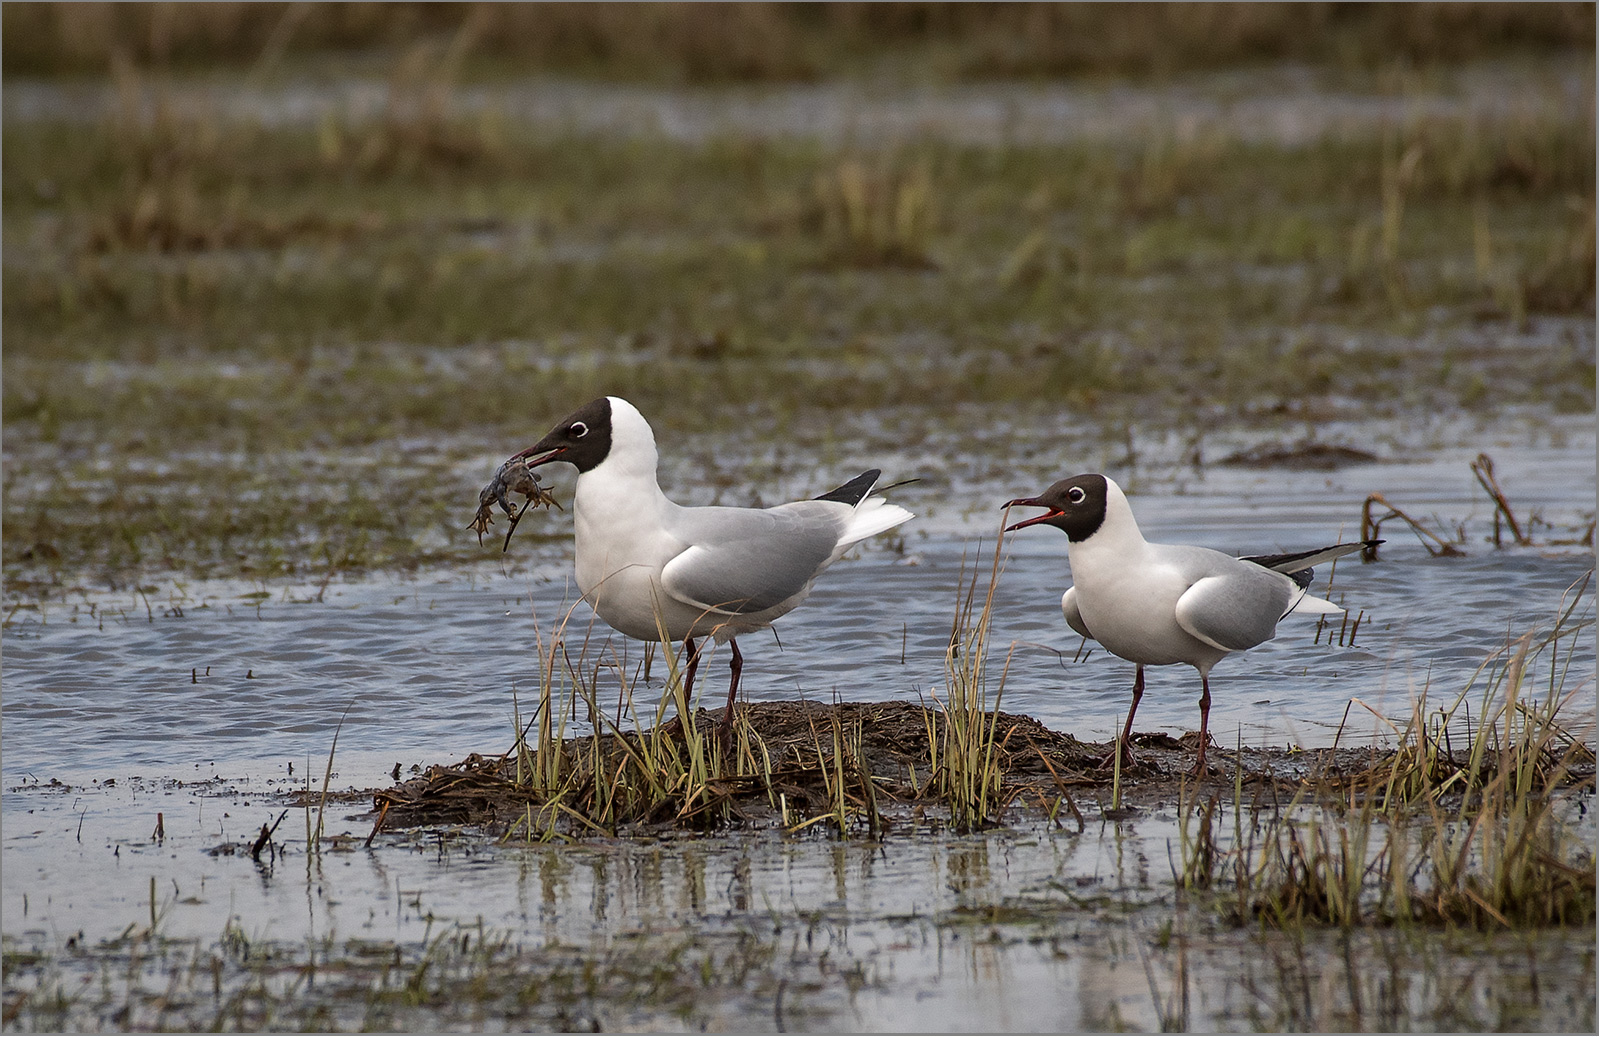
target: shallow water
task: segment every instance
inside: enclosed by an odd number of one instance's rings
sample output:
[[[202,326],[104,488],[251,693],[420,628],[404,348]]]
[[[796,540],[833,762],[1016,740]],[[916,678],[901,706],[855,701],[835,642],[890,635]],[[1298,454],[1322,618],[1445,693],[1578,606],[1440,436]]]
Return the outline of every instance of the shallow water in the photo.
[[[1565,111],[1587,102],[1594,91],[1593,62],[1571,59],[1539,62],[1493,61],[1472,64],[1403,86],[1362,81],[1359,91],[1297,66],[1193,76],[1175,84],[1051,82],[926,85],[856,82],[702,88],[671,88],[557,80],[461,87],[450,98],[456,110],[472,116],[487,112],[535,126],[696,141],[723,136],[755,140],[794,136],[839,143],[931,137],[986,144],[1223,134],[1245,140],[1291,145],[1426,118],[1505,119]],[[169,83],[144,99],[179,111],[277,125],[317,125],[329,119],[376,120],[415,102],[379,80],[341,79],[335,82],[303,81],[247,86],[215,82]],[[127,94],[96,85],[17,81],[5,91],[6,118],[93,118],[127,104]]]
[[[0,728],[0,912],[8,1030],[56,1018],[8,1015],[20,990],[58,988],[73,1029],[221,1029],[234,994],[258,982],[332,1015],[279,1018],[281,1029],[509,1028],[1018,1030],[1315,1028],[1595,1030],[1594,929],[1498,935],[1309,932],[1296,941],[1224,926],[1174,893],[1175,804],[1114,824],[1085,800],[1085,830],[1025,821],[974,837],[901,826],[882,844],[770,832],[506,847],[449,828],[385,834],[365,848],[367,799],[338,802],[326,822],[337,843],[310,853],[313,812],[282,807],[284,792],[319,788],[337,732],[332,788],[387,786],[399,769],[503,751],[538,684],[535,627],[547,638],[573,604],[570,556],[525,538],[469,569],[319,586],[180,581],[160,574],[147,592],[81,591],[7,608]],[[1519,514],[1542,512],[1541,540],[1580,536],[1595,514],[1594,416],[1486,418],[1395,413],[1414,401],[1319,403],[1349,420],[1305,425],[1318,439],[1366,445],[1387,460],[1328,473],[1184,467],[1187,432],[1109,439],[1103,429],[1006,427],[930,400],[927,415],[859,414],[856,428],[788,450],[781,434],[669,453],[664,479],[675,498],[697,504],[746,486],[774,501],[827,488],[812,464],[871,444],[863,462],[922,481],[892,494],[919,514],[900,550],[876,543],[834,568],[777,633],[745,638],[747,699],[942,697],[945,650],[965,570],[984,573],[1003,501],[1080,470],[1113,470],[1130,491],[1147,535],[1245,553],[1297,549],[1355,537],[1361,499],[1377,490],[1420,517],[1468,530],[1468,558],[1435,560],[1396,522],[1378,565],[1341,562],[1330,593],[1362,619],[1353,645],[1297,617],[1271,642],[1217,669],[1211,731],[1221,745],[1353,744],[1385,734],[1375,712],[1403,717],[1421,688],[1445,703],[1470,683],[1483,660],[1529,630],[1547,630],[1594,561],[1592,547],[1490,548],[1491,510],[1466,465],[1487,449]],[[462,88],[449,97],[456,113],[547,130],[681,140],[804,138],[834,145],[932,138],[982,144],[1116,139],[1158,156],[1164,143],[1222,138],[1291,146],[1440,119],[1493,128],[1593,106],[1593,60],[1482,64],[1393,91],[1358,93],[1295,69],[1195,77],[1173,85],[1026,84],[932,87],[831,84],[709,91],[552,82]],[[1057,604],[1070,579],[1060,534],[1035,528],[1012,538],[994,602],[993,674],[1011,652],[1001,706],[1088,739],[1108,740],[1125,713],[1132,667],[1096,650],[1080,661]],[[167,85],[145,98],[208,117],[311,126],[382,117],[392,99],[381,81]],[[1593,322],[1577,317],[1394,337],[1395,349],[1483,352],[1486,385],[1541,399],[1500,358],[1530,352],[1593,359]],[[391,954],[400,974],[465,968],[442,937],[501,948],[478,965],[498,989],[414,1004],[415,1014],[371,1015],[373,969],[343,967]],[[6,119],[104,118],[128,97],[108,88],[15,82],[4,93]],[[1579,689],[1578,733],[1593,742],[1595,644],[1583,635],[1536,659],[1529,686]],[[1137,727],[1179,734],[1197,723],[1195,675],[1174,666],[1153,672]],[[502,349],[366,344],[459,382],[499,369]],[[580,604],[565,632],[573,656],[638,672],[646,651],[592,626]],[[980,364],[936,335],[909,339],[894,365]],[[174,374],[97,358],[84,385]],[[1260,440],[1260,428],[1207,430],[1207,460]],[[233,850],[280,817],[274,850],[261,865]],[[725,651],[702,671],[704,704],[721,705]],[[400,453],[455,458],[479,449],[412,441]],[[55,263],[54,251],[21,241],[6,259]],[[229,355],[219,378],[280,363]],[[158,460],[182,508],[181,457]],[[393,464],[375,451],[306,463]],[[37,441],[41,472],[59,465],[59,443]],[[1206,423],[1204,414],[1144,421],[1155,429]],[[475,488],[500,458],[486,455],[462,483]],[[617,675],[601,668],[599,702],[611,703]],[[109,458],[100,472],[110,492],[121,472]],[[565,531],[569,514],[529,519]],[[1595,614],[1592,583],[1579,616]]]
[[[318,858],[306,854],[309,812],[291,810],[277,836],[287,855],[266,866],[205,850],[250,839],[282,811],[280,793],[319,786],[337,729],[333,788],[388,786],[392,771],[508,747],[516,694],[524,711],[538,684],[535,627],[546,640],[571,609],[565,643],[586,668],[612,658],[636,675],[645,652],[593,625],[569,586],[570,556],[513,543],[511,555],[462,572],[314,587],[175,584],[140,594],[82,594],[15,610],[4,632],[3,824],[5,869],[0,908],[9,949],[57,954],[57,964],[14,982],[81,984],[104,968],[104,957],[73,956],[149,923],[193,958],[234,932],[290,961],[337,957],[367,940],[417,953],[442,933],[487,928],[514,974],[567,975],[597,961],[620,974],[666,957],[680,982],[737,972],[687,1001],[546,994],[477,1025],[769,1028],[780,1011],[787,1027],[926,1030],[1159,1027],[1189,990],[1188,1026],[1355,1025],[1350,1015],[1296,1016],[1282,982],[1297,967],[1311,981],[1345,966],[1355,992],[1405,987],[1409,1016],[1453,1026],[1593,1027],[1593,939],[1489,940],[1469,951],[1409,949],[1397,935],[1368,934],[1358,966],[1324,933],[1293,950],[1179,911],[1172,887],[1173,805],[1130,824],[1093,824],[1083,833],[1028,824],[980,836],[898,832],[882,845],[745,833],[700,840],[600,841],[575,847],[495,847],[445,831],[387,834],[365,850],[365,803],[335,807],[327,831],[353,838]],[[1219,743],[1328,745],[1349,710],[1342,745],[1381,736],[1383,724],[1352,699],[1401,717],[1424,686],[1437,703],[1467,687],[1484,658],[1531,629],[1547,630],[1594,562],[1586,546],[1492,549],[1490,508],[1466,466],[1480,445],[1492,445],[1500,480],[1520,513],[1541,512],[1543,539],[1580,535],[1593,516],[1595,433],[1589,419],[1394,453],[1397,460],[1327,472],[1150,466],[1128,478],[1146,535],[1243,552],[1286,550],[1355,537],[1361,499],[1378,490],[1419,516],[1465,525],[1467,558],[1435,559],[1393,522],[1379,564],[1339,563],[1331,594],[1363,617],[1355,646],[1314,642],[1315,620],[1290,619],[1274,642],[1225,661],[1215,673],[1212,730]],[[752,700],[941,697],[944,653],[963,575],[993,540],[1001,499],[1039,491],[1035,462],[1022,486],[992,472],[955,494],[946,480],[893,491],[923,517],[898,551],[878,543],[837,565],[773,635],[746,637],[745,694]],[[1015,643],[1001,706],[1093,740],[1109,739],[1125,711],[1132,667],[1095,650],[1079,663],[1057,603],[1069,579],[1062,536],[1041,528],[1010,537],[993,617],[992,672]],[[1193,671],[1154,669],[1137,727],[1179,734],[1197,722]],[[1581,636],[1535,662],[1530,687],[1547,686],[1557,661],[1570,667],[1557,683],[1593,702],[1594,639]],[[165,989],[170,953],[129,965],[122,983]],[[721,704],[725,652],[702,669],[705,705]],[[1492,974],[1495,993],[1461,1002],[1451,984],[1470,987]],[[600,704],[611,704],[615,674],[602,668]],[[349,1025],[373,1022],[353,996]],[[1592,583],[1578,614],[1594,616]],[[528,521],[569,523],[559,512]]]
[[[1081,831],[1032,823],[973,837],[899,831],[883,844],[756,832],[695,839],[594,840],[575,846],[494,846],[447,831],[387,834],[364,850],[358,838],[307,856],[300,810],[289,813],[283,855],[263,862],[202,852],[277,812],[256,798],[270,783],[212,780],[192,784],[129,781],[108,789],[13,791],[7,838],[6,940],[11,953],[53,950],[60,956],[46,968],[15,967],[10,991],[62,988],[83,1002],[72,1019],[140,1028],[212,1020],[243,980],[278,988],[286,1003],[320,1003],[332,1014],[307,1027],[281,1011],[289,1028],[438,1026],[759,1030],[778,1028],[990,1032],[1158,1027],[1176,1018],[1189,1028],[1401,1028],[1420,1019],[1444,1028],[1592,1029],[1595,1010],[1593,935],[1582,930],[1484,936],[1311,930],[1296,941],[1221,925],[1207,909],[1189,910],[1170,884],[1176,825],[1170,806],[1131,823],[1093,823]],[[439,990],[472,989],[472,997],[414,998],[410,1014],[374,1015],[374,987],[390,989],[388,970],[372,966],[390,955],[401,978],[431,959]],[[165,810],[165,841],[138,827],[154,808]],[[365,822],[334,821],[328,831],[361,833]]]
[[[564,640],[572,657],[621,665],[631,679],[644,664],[644,646],[610,634],[575,597],[567,554],[540,555],[513,542],[512,552],[475,570],[414,580],[384,577],[320,588],[173,585],[148,594],[70,598],[15,611],[5,631],[4,781],[186,775],[200,762],[260,775],[319,772],[338,727],[340,781],[360,786],[379,784],[395,764],[434,763],[505,748],[512,741],[514,696],[525,706],[538,687],[537,635],[547,639],[568,614]],[[1591,549],[1573,545],[1496,550],[1486,543],[1493,513],[1467,467],[1476,451],[1457,445],[1411,459],[1326,472],[1209,468],[1200,476],[1154,478],[1132,499],[1147,536],[1251,554],[1316,546],[1358,536],[1360,502],[1373,490],[1447,529],[1460,522],[1470,535],[1465,558],[1435,558],[1396,520],[1386,525],[1380,563],[1351,559],[1318,573],[1314,591],[1344,602],[1361,622],[1354,647],[1308,617],[1289,617],[1275,641],[1227,659],[1214,671],[1212,731],[1220,743],[1329,745],[1354,698],[1392,716],[1407,716],[1415,693],[1454,697],[1491,652],[1554,620],[1567,593],[1594,566]],[[746,636],[744,694],[753,701],[801,698],[879,700],[942,697],[944,656],[963,578],[981,563],[984,586],[999,510],[954,508],[943,487],[894,491],[922,519],[907,526],[903,552],[872,545],[828,571],[807,602],[769,633]],[[1051,529],[1029,529],[1006,539],[1006,567],[995,594],[991,647],[994,674],[1011,652],[1001,705],[1087,739],[1107,740],[1125,712],[1132,668],[1071,634],[1059,613],[1059,595],[1070,583],[1063,537]],[[1571,536],[1593,518],[1593,427],[1573,422],[1574,429],[1521,446],[1505,441],[1494,447],[1500,481],[1521,513],[1536,511],[1557,529],[1537,531],[1542,540]],[[1180,734],[1197,725],[1197,680],[1187,667],[1152,668],[1138,727]],[[727,688],[724,649],[702,667],[702,702],[714,708]],[[962,491],[981,503],[1039,491],[1031,482],[1003,488],[992,483]],[[1574,675],[1594,672],[1593,644],[1580,643],[1571,662]],[[1359,708],[1343,744],[1382,728]],[[600,703],[615,703],[616,674],[602,670]],[[549,512],[528,520],[562,526],[571,519]]]

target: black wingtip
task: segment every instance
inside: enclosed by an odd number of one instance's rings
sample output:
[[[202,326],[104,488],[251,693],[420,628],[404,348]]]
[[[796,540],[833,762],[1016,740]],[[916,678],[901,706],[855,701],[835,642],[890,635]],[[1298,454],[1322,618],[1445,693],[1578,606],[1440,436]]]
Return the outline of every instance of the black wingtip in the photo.
[[[1314,579],[1314,569],[1303,569],[1292,572],[1285,573],[1295,584],[1301,591],[1308,590]]]
[[[1254,563],[1288,576],[1302,589],[1308,587],[1313,577],[1312,567],[1360,550],[1367,556],[1384,540],[1365,540],[1336,545],[1329,547],[1293,553],[1242,557],[1242,560]]]
[[[813,499],[839,502],[852,506],[859,504],[871,491],[881,475],[881,470],[871,469],[844,484]]]

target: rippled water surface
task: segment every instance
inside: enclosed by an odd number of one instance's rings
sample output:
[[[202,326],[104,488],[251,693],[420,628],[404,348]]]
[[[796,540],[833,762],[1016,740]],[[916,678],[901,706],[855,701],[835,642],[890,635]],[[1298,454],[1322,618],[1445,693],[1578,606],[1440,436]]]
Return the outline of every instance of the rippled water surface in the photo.
[[[276,794],[319,784],[337,728],[334,788],[386,786],[392,770],[503,750],[512,740],[514,708],[537,688],[536,630],[547,640],[564,619],[569,654],[639,672],[645,652],[593,624],[569,585],[570,556],[526,551],[468,573],[304,587],[174,586],[15,609],[4,633],[4,923],[13,946],[60,947],[75,934],[102,940],[157,915],[170,938],[212,942],[230,924],[254,940],[428,940],[446,926],[484,924],[557,974],[577,948],[674,947],[673,954],[757,954],[751,981],[696,1004],[696,1025],[745,1028],[786,1009],[788,1025],[940,1030],[1158,1026],[1174,992],[1193,988],[1192,1025],[1248,1025],[1256,993],[1280,977],[1242,937],[1201,925],[1180,962],[1156,934],[1172,913],[1142,914],[1170,877],[1174,814],[1074,834],[1038,826],[967,838],[932,836],[858,845],[767,835],[565,848],[494,848],[437,835],[395,834],[359,850],[370,820],[340,806],[329,830],[357,837],[337,853],[283,859],[273,868],[203,851],[251,837],[282,810]],[[1466,558],[1434,558],[1393,521],[1379,563],[1340,562],[1329,593],[1362,619],[1354,646],[1296,616],[1274,642],[1223,662],[1214,674],[1212,730],[1221,744],[1329,744],[1349,711],[1345,743],[1382,734],[1373,710],[1402,716],[1418,691],[1453,697],[1489,655],[1530,630],[1547,630],[1593,566],[1592,549],[1576,544],[1493,550],[1489,504],[1466,467],[1475,451],[1461,447],[1327,473],[1227,469],[1158,480],[1132,498],[1147,535],[1244,553],[1302,548],[1357,536],[1360,501],[1376,490],[1415,513],[1467,531]],[[943,658],[964,572],[989,556],[1001,500],[1042,486],[975,489],[981,508],[911,485],[894,494],[926,517],[900,548],[877,543],[835,566],[778,632],[743,639],[749,699],[924,699],[943,694]],[[1010,538],[992,620],[995,661],[1011,653],[1002,706],[1091,740],[1109,739],[1126,708],[1132,666],[1093,650],[1082,662],[1057,605],[1069,580],[1063,536],[1035,528]],[[1543,515],[1542,540],[1580,536],[1593,516],[1595,439],[1581,422],[1565,435],[1496,447],[1499,477],[1519,509]],[[1197,722],[1193,670],[1154,669],[1138,728],[1181,733]],[[1593,955],[1564,954],[1560,940],[1543,942],[1531,982],[1593,988]],[[1590,1024],[1594,998],[1544,1003],[1524,1024],[1541,1029]],[[1489,968],[1502,984],[1523,984],[1495,947],[1447,959],[1451,977]],[[1559,682],[1593,699],[1594,641],[1577,638]],[[590,1003],[595,1022],[658,1028],[679,1017]],[[726,688],[722,655],[702,670],[711,707]],[[278,838],[293,847],[310,820],[293,810]],[[1541,660],[1531,686],[1548,686],[1550,663]],[[1398,954],[1378,946],[1363,968]],[[1079,944],[1086,931],[1124,935]],[[602,703],[616,676],[601,668]],[[1591,584],[1578,613],[1593,616]],[[529,521],[570,523],[558,512]]]
[[[536,630],[547,638],[564,619],[567,652],[640,672],[644,646],[612,634],[575,598],[568,556],[526,562],[514,541],[507,567],[417,580],[385,578],[318,588],[167,588],[17,611],[5,631],[4,772],[7,780],[187,774],[199,763],[272,775],[319,765],[340,722],[339,771],[345,783],[375,783],[395,764],[445,762],[475,751],[499,751],[512,741],[514,697],[537,689]],[[1245,553],[1300,549],[1358,536],[1360,501],[1378,490],[1419,517],[1463,523],[1469,532],[1466,558],[1435,558],[1396,520],[1376,565],[1345,558],[1315,584],[1361,620],[1354,647],[1318,634],[1316,618],[1289,617],[1273,642],[1227,659],[1215,670],[1212,730],[1222,743],[1327,745],[1353,698],[1395,715],[1405,714],[1416,691],[1455,695],[1489,653],[1554,618],[1570,588],[1593,567],[1590,549],[1575,545],[1494,550],[1484,542],[1492,510],[1466,467],[1472,453],[1457,449],[1417,462],[1353,467],[1334,473],[1210,469],[1204,478],[1132,499],[1147,536]],[[963,579],[982,560],[984,583],[1000,511],[952,514],[948,505],[907,488],[896,496],[927,515],[925,533],[909,525],[903,552],[872,544],[819,579],[811,598],[770,633],[745,636],[745,693],[753,701],[799,698],[881,700],[943,695],[943,658]],[[1082,644],[1061,620],[1059,596],[1070,583],[1064,536],[1036,527],[1008,537],[991,632],[996,659],[1012,652],[1002,706],[1088,739],[1108,739],[1126,707],[1132,666]],[[1499,450],[1499,477],[1519,506],[1564,527],[1541,538],[1570,536],[1593,516],[1593,440],[1573,446]],[[1183,732],[1197,723],[1197,681],[1192,668],[1154,668],[1139,718],[1141,729]],[[706,704],[714,707],[726,687],[725,650],[702,669]],[[1591,647],[1572,662],[1592,671]],[[570,523],[555,512],[529,521]],[[616,678],[601,673],[602,701]]]

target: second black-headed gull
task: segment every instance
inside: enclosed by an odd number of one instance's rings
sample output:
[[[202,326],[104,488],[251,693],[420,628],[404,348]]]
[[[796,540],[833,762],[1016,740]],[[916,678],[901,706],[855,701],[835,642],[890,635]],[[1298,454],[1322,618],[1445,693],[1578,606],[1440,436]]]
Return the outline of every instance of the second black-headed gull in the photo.
[[[1202,678],[1200,738],[1196,773],[1204,773],[1210,700],[1209,672],[1228,653],[1249,649],[1274,637],[1277,623],[1291,612],[1316,614],[1343,613],[1339,606],[1307,593],[1314,567],[1378,541],[1347,543],[1300,553],[1239,558],[1207,548],[1149,543],[1142,535],[1126,497],[1115,482],[1102,474],[1084,474],[1057,482],[1036,497],[1010,500],[1004,507],[1031,506],[1047,508],[1045,513],[1007,527],[1008,531],[1039,524],[1052,525],[1066,532],[1073,585],[1062,597],[1062,610],[1071,629],[1100,643],[1107,651],[1136,665],[1132,704],[1116,748],[1125,763],[1133,762],[1128,742],[1144,686],[1144,666],[1186,663],[1195,667]]]
[[[573,499],[576,581],[583,596],[607,625],[632,638],[653,642],[664,636],[683,643],[687,658],[685,689],[691,693],[698,656],[694,640],[708,636],[731,645],[731,677],[724,729],[730,728],[742,665],[736,636],[767,627],[805,600],[816,577],[855,544],[913,518],[909,511],[870,494],[880,473],[874,469],[817,498],[765,508],[679,506],[664,495],[657,482],[657,448],[651,427],[635,406],[616,396],[591,401],[561,421],[538,443],[514,456],[532,468],[557,461],[572,464],[579,472]]]

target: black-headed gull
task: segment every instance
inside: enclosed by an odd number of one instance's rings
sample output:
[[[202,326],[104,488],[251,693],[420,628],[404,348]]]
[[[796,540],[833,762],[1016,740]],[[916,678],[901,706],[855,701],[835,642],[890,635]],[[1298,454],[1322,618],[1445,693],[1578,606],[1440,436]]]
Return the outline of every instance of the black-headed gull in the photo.
[[[1342,613],[1341,607],[1307,593],[1314,566],[1361,549],[1366,543],[1348,543],[1301,553],[1238,558],[1208,548],[1150,543],[1143,538],[1128,501],[1116,483],[1102,474],[1084,474],[1057,482],[1037,497],[1010,500],[1004,507],[1035,506],[1048,509],[1044,514],[1013,524],[1006,531],[1039,524],[1052,525],[1066,532],[1073,585],[1062,597],[1062,610],[1070,628],[1137,666],[1131,706],[1116,748],[1125,763],[1133,762],[1128,742],[1143,690],[1145,666],[1186,663],[1196,667],[1202,679],[1200,741],[1196,772],[1204,774],[1210,694],[1209,672],[1226,654],[1251,648],[1274,637],[1277,623],[1291,612],[1318,614]]]
[[[732,645],[731,678],[724,728],[730,728],[742,664],[736,636],[767,627],[805,600],[816,577],[855,544],[913,518],[909,511],[870,495],[880,473],[874,469],[817,498],[763,509],[734,507],[683,507],[668,500],[657,483],[657,447],[651,427],[635,406],[617,397],[603,397],[584,406],[561,421],[540,442],[516,455],[531,468],[554,462],[571,463],[579,473],[574,493],[575,573],[579,590],[603,621],[626,636],[651,642],[665,636],[682,641],[687,655],[686,690],[691,692],[698,658],[694,639],[707,636]]]

